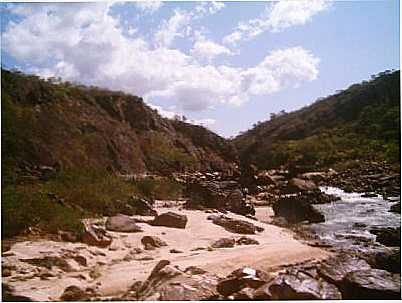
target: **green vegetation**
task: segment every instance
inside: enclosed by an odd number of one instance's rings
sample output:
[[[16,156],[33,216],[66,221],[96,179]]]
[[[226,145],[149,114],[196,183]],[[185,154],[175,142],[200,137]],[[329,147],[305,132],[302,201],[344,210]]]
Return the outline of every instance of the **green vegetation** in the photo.
[[[396,170],[400,165],[400,92],[399,71],[393,72],[387,71],[372,77],[371,81],[353,85],[347,89],[329,97],[321,99],[315,103],[298,111],[290,113],[283,112],[277,115],[271,115],[271,120],[258,124],[252,129],[237,137],[234,141],[241,154],[242,161],[254,163],[261,168],[274,168],[281,165],[292,166],[296,165],[311,169],[334,167],[342,167],[354,160],[363,160],[386,161],[394,165]]]

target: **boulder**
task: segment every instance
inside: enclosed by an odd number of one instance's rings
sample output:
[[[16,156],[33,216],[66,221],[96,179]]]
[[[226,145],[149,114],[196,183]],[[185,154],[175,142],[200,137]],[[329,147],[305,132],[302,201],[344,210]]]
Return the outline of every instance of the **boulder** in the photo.
[[[399,202],[395,204],[390,207],[390,212],[392,212],[400,214],[401,212],[401,202]]]
[[[233,233],[246,234],[255,234],[257,230],[255,225],[247,221],[234,219],[228,217],[222,216],[215,218],[211,221],[215,224],[221,226],[227,230],[228,231]]]
[[[70,286],[68,286],[64,291],[60,298],[61,301],[87,301],[89,298],[87,293],[79,287],[74,285]]]
[[[228,296],[241,290],[245,288],[249,288],[256,289],[265,284],[271,279],[271,276],[267,273],[263,271],[254,269],[254,268],[245,267],[236,270],[229,275],[224,279],[218,282],[217,289],[220,294],[224,296]]]
[[[138,196],[132,196],[128,202],[128,203],[133,209],[133,215],[148,216],[156,216],[158,211],[154,210],[154,209],[151,202],[146,200],[147,199],[136,197]]]
[[[336,286],[321,279],[317,279],[302,271],[295,270],[284,274],[280,274],[270,282],[257,289],[254,295],[254,299],[261,300],[340,300],[342,296],[339,290]]]
[[[400,248],[396,248],[398,249],[390,249],[377,251],[368,255],[367,260],[367,262],[374,268],[386,270],[393,273],[400,273],[401,271],[401,261]]]
[[[147,279],[136,292],[134,296],[126,296],[123,300],[136,300],[167,301],[195,301],[208,300],[217,297],[216,287],[218,278],[216,276],[206,273],[206,272],[194,275],[188,272],[184,272],[170,265],[170,262],[166,260],[161,260],[155,267]]]
[[[104,229],[88,224],[84,224],[84,230],[81,235],[81,242],[86,243],[84,244],[91,245],[101,247],[105,247],[109,246],[112,242],[112,237],[109,236]]]
[[[337,256],[332,257],[324,261],[318,268],[318,274],[326,280],[334,284],[339,286],[346,275],[350,272],[361,270],[370,269],[371,267],[365,260],[352,256],[346,254],[342,254]]]
[[[187,217],[184,215],[179,214],[172,212],[168,212],[159,215],[155,217],[151,224],[155,226],[162,226],[174,228],[182,228],[184,229],[187,223]]]
[[[231,248],[235,246],[235,239],[231,238],[222,238],[214,242],[211,246],[211,247],[216,248]]]
[[[69,263],[63,258],[59,256],[45,256],[41,258],[20,259],[20,261],[28,263],[35,266],[44,267],[47,269],[51,270],[53,266],[54,267],[57,267],[66,272],[70,272],[74,270],[73,269]]]
[[[135,219],[131,218],[128,216],[121,214],[112,217],[108,217],[108,218],[105,225],[107,230],[117,232],[141,232],[143,231],[141,227],[137,225]]]
[[[307,221],[311,223],[317,223],[326,221],[324,215],[319,212],[311,203],[307,198],[302,195],[298,195],[296,196],[289,196],[281,197],[273,206],[273,210],[276,216],[284,217],[289,223],[298,223],[303,221]]]
[[[167,246],[167,243],[155,236],[144,236],[141,240],[141,242],[144,246],[145,250],[154,250],[155,248],[159,248],[165,246]]]
[[[239,245],[259,245],[259,242],[257,240],[244,236],[236,240],[236,244]]]
[[[400,227],[396,228],[392,228],[388,227],[390,228],[383,228],[373,229],[369,232],[375,235],[376,235],[376,241],[386,246],[391,247],[400,247],[401,245],[401,229]]]
[[[286,187],[284,188],[283,193],[287,194],[300,193],[298,192],[313,191],[318,190],[317,186],[313,181],[305,180],[297,178],[294,178],[290,179]]]
[[[388,299],[401,300],[401,286],[400,275],[396,274],[392,274],[384,270],[376,269],[367,269],[365,270],[359,270],[346,274],[342,282],[341,288],[344,299],[349,300],[359,299],[360,300],[384,300]]]

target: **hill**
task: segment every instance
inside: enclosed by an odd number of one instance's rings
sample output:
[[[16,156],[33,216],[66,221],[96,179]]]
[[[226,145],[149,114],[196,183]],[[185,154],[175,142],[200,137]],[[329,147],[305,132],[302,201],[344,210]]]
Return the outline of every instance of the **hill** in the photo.
[[[386,161],[398,167],[400,159],[400,71],[386,71],[375,76],[370,80],[352,86],[331,96],[320,99],[311,105],[290,113],[282,112],[273,116],[269,121],[259,123],[253,128],[236,137],[233,141],[239,151],[241,163],[251,163],[262,169],[269,169],[284,165],[288,167],[301,166],[307,170],[334,166],[342,169],[355,160]]]

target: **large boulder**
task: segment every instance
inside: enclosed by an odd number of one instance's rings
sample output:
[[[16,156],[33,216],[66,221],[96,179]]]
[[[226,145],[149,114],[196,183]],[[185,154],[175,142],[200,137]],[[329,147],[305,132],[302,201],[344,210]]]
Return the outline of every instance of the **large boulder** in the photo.
[[[166,260],[161,260],[155,267],[147,279],[133,294],[123,297],[124,300],[171,301],[200,301],[218,297],[218,294],[216,288],[218,277],[207,273],[203,271],[198,272],[182,271],[170,265],[170,262]]]
[[[385,228],[373,229],[369,232],[375,235],[376,235],[376,241],[386,246],[391,247],[400,247],[401,245],[401,228],[399,227],[397,228]]]
[[[112,240],[111,236],[107,234],[107,233],[104,229],[88,224],[84,224],[84,229],[81,235],[81,242],[82,242],[88,245],[101,247],[102,248],[109,246],[112,242]]]
[[[176,228],[180,228],[184,229],[186,226],[187,222],[187,218],[185,215],[179,214],[172,212],[166,212],[155,217],[155,218],[151,223],[152,225],[157,226],[162,226]]]
[[[297,195],[295,196],[285,196],[280,198],[273,206],[273,210],[276,216],[284,217],[290,223],[298,223],[303,221],[307,221],[311,223],[317,223],[325,221],[325,217],[312,205],[310,200],[306,197],[302,195]]]
[[[318,189],[317,185],[312,181],[297,178],[294,178],[290,179],[286,187],[284,188],[283,193],[287,194],[291,194],[296,193],[308,191],[314,191]]]
[[[143,231],[141,227],[137,225],[135,219],[131,218],[130,217],[125,215],[120,214],[112,217],[108,217],[108,218],[105,225],[107,230],[111,231],[120,232],[141,232]]]
[[[260,230],[258,227],[251,223],[247,221],[234,219],[224,216],[217,216],[212,219],[213,223],[217,225],[221,226],[227,230],[228,231],[233,233],[246,234],[254,234],[257,232],[256,231]]]
[[[254,295],[254,299],[263,300],[340,300],[342,296],[339,290],[336,286],[321,279],[317,279],[302,271],[295,270],[283,274],[279,274],[274,280],[257,289]]]
[[[360,270],[348,273],[343,280],[341,288],[344,299],[349,300],[357,299],[362,300],[384,300],[388,299],[401,300],[401,286],[400,275],[396,274],[392,274],[386,271],[378,269],[367,269],[365,270]]]

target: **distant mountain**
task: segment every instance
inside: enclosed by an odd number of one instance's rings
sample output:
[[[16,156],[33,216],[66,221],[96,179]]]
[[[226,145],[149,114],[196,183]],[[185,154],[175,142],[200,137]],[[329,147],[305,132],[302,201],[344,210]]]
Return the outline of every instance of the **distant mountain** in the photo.
[[[67,82],[45,81],[36,76],[2,70],[2,135],[3,173],[12,175],[22,167],[35,165],[54,166],[69,168],[99,168],[126,173],[152,172],[164,174],[177,171],[194,170],[229,170],[237,159],[234,147],[224,139],[203,127],[194,125],[181,121],[163,118],[154,110],[145,104],[141,98],[134,96],[93,87],[78,86]]]
[[[281,165],[290,166],[297,165],[312,169],[336,165],[341,166],[349,161],[358,160],[380,160],[399,165],[400,161],[400,71],[386,71],[374,76],[371,80],[356,84],[331,96],[319,100],[311,105],[290,113],[283,112],[272,116],[271,120],[257,124],[256,126],[240,135],[233,140],[240,154],[241,163],[252,163],[261,168],[273,168]]]

